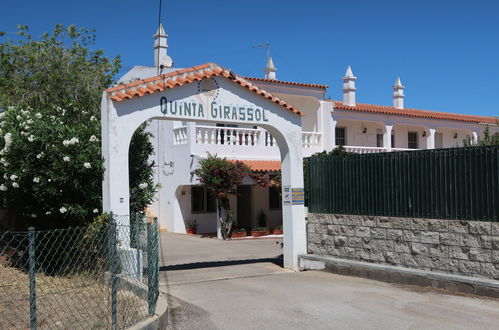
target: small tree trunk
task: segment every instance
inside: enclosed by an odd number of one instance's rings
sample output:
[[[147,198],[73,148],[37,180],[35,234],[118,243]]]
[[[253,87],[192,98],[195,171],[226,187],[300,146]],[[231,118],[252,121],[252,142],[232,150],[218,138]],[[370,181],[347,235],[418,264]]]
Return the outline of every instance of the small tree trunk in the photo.
[[[224,239],[224,240],[229,238],[232,227],[232,217],[230,207],[229,198],[217,198],[217,238],[220,239]]]

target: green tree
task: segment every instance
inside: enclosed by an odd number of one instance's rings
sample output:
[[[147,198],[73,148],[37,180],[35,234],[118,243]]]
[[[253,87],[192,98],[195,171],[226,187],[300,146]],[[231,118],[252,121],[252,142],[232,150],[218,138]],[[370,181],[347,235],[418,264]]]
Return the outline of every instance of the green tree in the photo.
[[[38,41],[29,34],[28,26],[20,26],[16,40],[9,39],[0,43],[0,106],[3,110],[0,121],[0,184],[4,205],[18,216],[30,219],[30,223],[39,226],[61,226],[86,224],[102,209],[101,190],[103,167],[100,144],[100,104],[102,91],[112,85],[114,77],[120,68],[120,57],[112,59],[105,56],[102,50],[92,50],[95,40],[95,31],[57,25],[52,33],[44,33]],[[131,211],[142,211],[152,200],[156,188],[152,183],[152,164],[147,161],[153,149],[147,134],[142,127],[137,130],[131,143],[130,163],[131,191]]]
[[[481,140],[480,138],[474,143],[468,140],[463,140],[463,145],[466,146],[482,146],[495,145],[499,145],[499,132],[492,133],[490,132],[490,128],[488,126],[484,129],[483,134],[484,136]],[[498,120],[498,124],[499,126],[499,122]]]
[[[224,158],[220,158],[214,155],[208,153],[207,158],[200,160],[199,167],[192,172],[197,176],[199,182],[205,185],[207,190],[216,198],[217,202],[218,214],[221,224],[221,234],[223,239],[227,239],[232,229],[233,221],[233,213],[230,208],[229,195],[237,193],[237,186],[241,184],[245,176],[250,173],[250,169],[243,163],[238,161],[232,162]]]

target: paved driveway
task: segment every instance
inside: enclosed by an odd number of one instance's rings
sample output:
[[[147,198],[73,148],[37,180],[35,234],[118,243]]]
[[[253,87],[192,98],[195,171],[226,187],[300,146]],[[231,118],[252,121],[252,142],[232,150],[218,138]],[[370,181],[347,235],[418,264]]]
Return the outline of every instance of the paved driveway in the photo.
[[[499,322],[499,300],[442,294],[434,291],[424,291],[417,287],[395,285],[359,278],[342,276],[321,272],[293,272],[280,269],[280,242],[274,239],[235,241],[219,241],[215,239],[163,233],[160,238],[162,246],[160,288],[169,298],[169,328],[175,329],[397,329],[497,329]]]

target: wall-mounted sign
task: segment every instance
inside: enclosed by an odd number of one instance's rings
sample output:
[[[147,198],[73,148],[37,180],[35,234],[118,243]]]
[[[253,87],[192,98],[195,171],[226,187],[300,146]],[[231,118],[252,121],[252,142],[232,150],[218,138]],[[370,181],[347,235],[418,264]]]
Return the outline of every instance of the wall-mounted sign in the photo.
[[[213,101],[210,104],[208,109],[205,104],[193,100],[187,101],[182,101],[170,100],[163,96],[160,100],[160,112],[166,115],[189,118],[208,119],[224,121],[226,120],[231,121],[235,120],[239,121],[260,122],[268,122],[267,113],[266,109],[254,107],[256,108],[239,105],[228,105],[221,102]]]
[[[291,187],[289,186],[283,186],[283,193],[282,197],[283,205],[290,205],[292,204],[292,200]]]

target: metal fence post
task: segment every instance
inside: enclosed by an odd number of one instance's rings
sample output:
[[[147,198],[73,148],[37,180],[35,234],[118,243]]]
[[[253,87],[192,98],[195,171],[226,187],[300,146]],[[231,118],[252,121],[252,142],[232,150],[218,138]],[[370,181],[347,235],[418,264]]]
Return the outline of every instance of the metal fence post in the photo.
[[[29,256],[28,263],[29,261],[29,282],[30,304],[30,329],[35,330],[37,326],[36,317],[36,258],[35,254],[36,250],[36,236],[35,232],[34,227],[28,227],[28,234],[29,246],[28,250]]]
[[[154,315],[156,307],[156,304],[159,293],[159,283],[158,246],[158,222],[156,216],[152,225],[152,227],[150,223],[147,224],[148,244],[148,307],[149,315]]]
[[[117,250],[116,227],[116,223],[112,211],[110,214],[110,230],[109,237],[110,241],[111,281],[111,298],[112,328],[113,330],[117,328],[117,267]]]
[[[142,219],[141,215],[136,214],[135,217],[135,221],[136,227],[135,234],[137,258],[137,280],[142,280],[142,271],[141,262],[140,241],[140,226]]]

